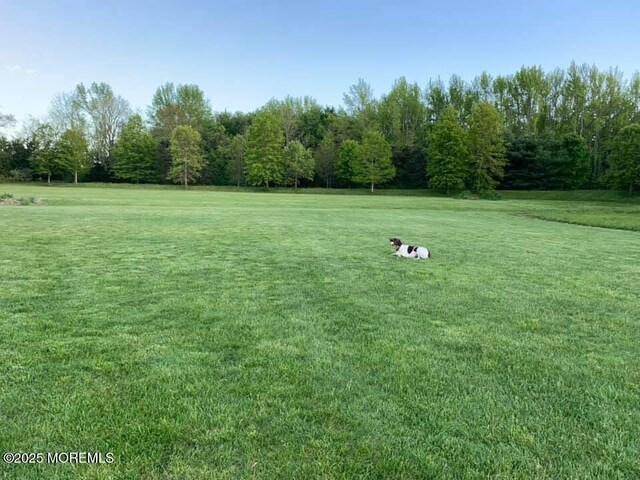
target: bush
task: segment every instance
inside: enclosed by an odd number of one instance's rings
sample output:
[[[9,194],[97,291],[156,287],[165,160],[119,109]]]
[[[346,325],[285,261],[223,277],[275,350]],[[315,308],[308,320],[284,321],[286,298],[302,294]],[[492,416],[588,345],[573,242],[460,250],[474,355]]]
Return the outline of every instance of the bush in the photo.
[[[32,180],[32,171],[29,169],[13,169],[9,173],[8,179],[11,181],[20,182],[27,182]]]
[[[500,200],[503,198],[502,197],[501,193],[494,190],[490,190],[482,195],[481,198],[485,200]]]
[[[473,200],[477,200],[479,197],[475,194],[468,190],[464,190],[456,197],[460,199]]]

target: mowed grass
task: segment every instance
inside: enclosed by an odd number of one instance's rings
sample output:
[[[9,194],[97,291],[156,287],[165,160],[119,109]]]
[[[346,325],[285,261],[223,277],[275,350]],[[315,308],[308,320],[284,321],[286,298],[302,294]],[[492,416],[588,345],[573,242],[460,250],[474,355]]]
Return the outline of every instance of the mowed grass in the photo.
[[[174,190],[0,185],[0,192],[43,198],[45,206],[0,207],[0,452],[114,452],[115,462],[97,465],[0,465],[3,478],[197,479],[220,478],[638,478],[640,474],[640,233],[544,221],[532,216],[587,211],[605,216],[608,208],[622,209],[624,217],[638,206],[527,199],[494,202],[415,197],[280,194]],[[434,259],[424,262],[390,257],[389,236],[431,247]]]

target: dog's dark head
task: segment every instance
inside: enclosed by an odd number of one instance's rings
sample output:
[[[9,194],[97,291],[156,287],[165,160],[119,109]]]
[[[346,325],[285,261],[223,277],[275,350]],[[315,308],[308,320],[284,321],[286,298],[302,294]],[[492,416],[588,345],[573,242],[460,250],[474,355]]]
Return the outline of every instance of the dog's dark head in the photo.
[[[398,250],[402,244],[401,240],[397,238],[391,238],[390,241],[391,246]]]

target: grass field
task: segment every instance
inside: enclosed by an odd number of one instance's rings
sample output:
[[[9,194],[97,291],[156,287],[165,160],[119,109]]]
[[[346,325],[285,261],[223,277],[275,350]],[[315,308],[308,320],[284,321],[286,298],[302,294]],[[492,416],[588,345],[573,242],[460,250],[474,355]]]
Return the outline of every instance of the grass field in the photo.
[[[0,185],[0,192],[43,199],[44,206],[0,206],[0,452],[114,452],[114,463],[94,465],[0,465],[0,478],[196,479],[283,478],[630,478],[640,478],[640,232],[640,205],[639,201],[573,201],[515,194],[500,201],[472,201],[420,196],[306,195],[153,189]],[[431,247],[434,259],[423,262],[390,257],[389,236]]]

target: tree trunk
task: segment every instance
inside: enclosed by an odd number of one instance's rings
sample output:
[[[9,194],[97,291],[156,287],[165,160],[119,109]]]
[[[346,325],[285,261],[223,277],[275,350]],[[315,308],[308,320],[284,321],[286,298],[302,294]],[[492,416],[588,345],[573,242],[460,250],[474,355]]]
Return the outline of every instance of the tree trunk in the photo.
[[[294,189],[297,189],[298,184],[298,180],[297,177],[294,177]]]
[[[187,166],[185,161],[184,166],[184,183],[185,191],[187,188]]]
[[[266,183],[266,188],[269,189],[269,180],[267,180]]]
[[[374,184],[372,181],[371,186],[371,193],[375,192],[374,191]]]
[[[74,171],[74,183],[77,187],[78,181],[78,172],[76,171]]]
[[[50,173],[46,174],[48,175],[48,177],[47,181],[50,186],[51,181],[50,178],[51,178],[51,174]]]

